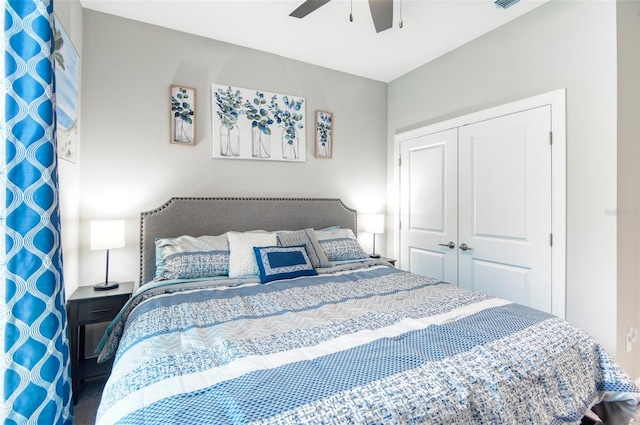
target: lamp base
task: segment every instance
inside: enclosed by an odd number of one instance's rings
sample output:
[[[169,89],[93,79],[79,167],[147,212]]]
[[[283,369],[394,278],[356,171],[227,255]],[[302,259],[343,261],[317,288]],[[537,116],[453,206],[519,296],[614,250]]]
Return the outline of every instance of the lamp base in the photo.
[[[370,258],[381,258],[381,255],[379,254],[370,254]]]
[[[111,281],[113,282],[107,282],[101,283],[94,285],[94,290],[110,290],[115,289],[119,287],[119,282],[115,282]]]

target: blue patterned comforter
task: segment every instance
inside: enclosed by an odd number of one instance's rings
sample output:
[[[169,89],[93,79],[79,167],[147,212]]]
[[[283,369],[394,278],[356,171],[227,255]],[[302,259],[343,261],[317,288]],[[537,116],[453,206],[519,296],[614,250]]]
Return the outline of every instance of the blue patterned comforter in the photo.
[[[175,282],[162,286],[144,286],[111,326],[99,359],[116,356],[113,372],[106,385],[98,413],[97,424],[151,424],[398,424],[417,423],[440,424],[577,424],[588,409],[602,401],[614,410],[633,410],[640,401],[638,389],[592,338],[566,321],[538,311],[382,265],[369,264],[363,268],[335,270],[318,276],[276,281],[266,285],[231,280],[234,287],[221,286],[221,281]]]

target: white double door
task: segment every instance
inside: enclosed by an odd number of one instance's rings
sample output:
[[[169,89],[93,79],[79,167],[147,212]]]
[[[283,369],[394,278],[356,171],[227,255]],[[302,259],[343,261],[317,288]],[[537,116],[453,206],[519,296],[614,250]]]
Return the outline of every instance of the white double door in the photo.
[[[550,106],[543,106],[402,141],[401,146],[400,258],[402,267],[418,274],[429,276],[473,290],[500,297],[551,313],[552,282],[551,277],[551,185]]]

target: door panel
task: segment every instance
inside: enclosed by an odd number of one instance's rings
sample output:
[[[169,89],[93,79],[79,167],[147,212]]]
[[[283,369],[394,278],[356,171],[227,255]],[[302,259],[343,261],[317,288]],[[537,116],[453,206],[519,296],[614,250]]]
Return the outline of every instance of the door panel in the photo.
[[[545,311],[551,312],[551,247],[549,241],[551,230],[551,148],[549,144],[550,118],[550,106],[545,106],[468,125],[459,129],[459,244],[465,243],[472,249],[465,251],[459,250],[459,286],[503,297]]]
[[[472,263],[474,269],[471,274],[475,280],[475,289],[480,292],[490,295],[510,300],[517,303],[526,304],[528,296],[530,283],[530,269],[486,261],[477,260]]]
[[[433,277],[442,281],[447,281],[446,276],[446,253],[442,252],[437,252],[413,247],[409,249],[409,260],[412,267],[411,271],[414,273],[425,276]]]
[[[529,191],[521,189],[527,187],[527,160],[529,156],[527,152],[526,133],[526,128],[520,126],[500,132],[485,134],[471,134],[470,146],[472,158],[472,193],[475,212],[473,227],[474,236],[483,236],[491,238],[504,238],[525,240],[527,236],[526,221],[526,195]]]
[[[424,146],[411,150],[409,155],[410,167],[409,203],[410,213],[409,217],[411,230],[445,233],[445,201],[444,197],[445,181],[443,173],[446,145],[442,143],[436,143],[429,146]],[[429,197],[424,196],[427,192]]]
[[[457,284],[457,253],[455,249],[439,245],[457,241],[457,128],[406,140],[401,144],[401,227],[400,236],[401,240],[400,267],[421,275],[437,277],[444,281]]]

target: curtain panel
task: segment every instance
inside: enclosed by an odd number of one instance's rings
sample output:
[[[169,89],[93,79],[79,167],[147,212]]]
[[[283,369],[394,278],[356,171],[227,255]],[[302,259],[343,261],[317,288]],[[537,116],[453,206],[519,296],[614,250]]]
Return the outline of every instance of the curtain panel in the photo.
[[[6,321],[4,331],[5,372],[4,377],[4,405],[5,423],[72,424],[72,408],[61,250],[57,163],[55,133],[55,111],[53,1],[37,0],[6,0],[4,13],[5,57],[5,156],[4,164],[5,204],[4,236],[6,269],[5,286]]]
[[[8,363],[8,359],[5,354],[4,346],[5,326],[5,319],[7,316],[5,297],[6,280],[5,241],[6,230],[5,226],[6,210],[5,206],[6,176],[6,161],[5,148],[0,149],[0,319],[0,351],[0,364],[4,365]],[[0,89],[0,107],[0,138],[6,145],[6,139],[7,135],[6,131],[4,98],[5,100],[7,82],[4,70],[4,47],[6,45],[4,31],[0,34],[0,43],[3,47],[3,50],[0,55]],[[5,400],[4,395],[4,375],[5,367],[0,366],[0,400]],[[5,13],[4,2],[0,3],[0,28],[4,28],[4,15]],[[0,409],[0,422],[4,423],[5,416],[4,409]]]

